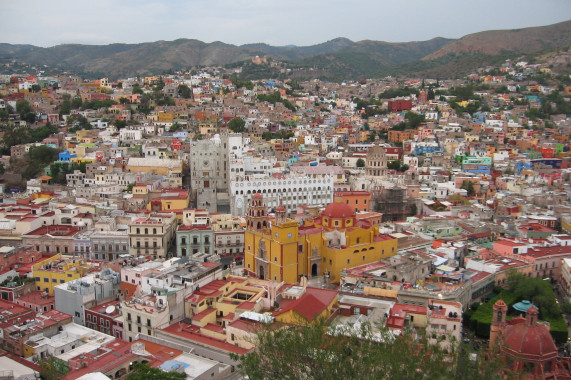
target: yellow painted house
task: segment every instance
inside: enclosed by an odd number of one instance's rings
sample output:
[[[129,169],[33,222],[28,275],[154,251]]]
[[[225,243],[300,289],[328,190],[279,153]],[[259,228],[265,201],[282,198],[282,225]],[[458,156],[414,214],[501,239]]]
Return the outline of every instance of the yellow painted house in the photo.
[[[377,226],[365,220],[357,221],[353,210],[345,203],[331,203],[320,216],[300,227],[297,222],[285,216],[286,209],[282,206],[276,207],[276,220],[270,221],[261,193],[256,193],[252,199],[246,217],[244,268],[249,275],[279,282],[284,281],[291,284],[299,282],[302,276],[325,276],[327,281],[338,282],[343,269],[373,262],[397,254],[397,239],[379,233]]]
[[[76,257],[62,256],[60,253],[45,260],[35,263],[32,267],[32,276],[34,277],[36,286],[38,290],[47,290],[50,296],[54,296],[54,287],[60,284],[75,280],[85,276],[91,267],[84,259]]]
[[[306,325],[329,318],[338,305],[338,294],[337,290],[314,288],[304,285],[300,286],[292,286],[281,293],[282,298],[276,311],[273,312],[273,316],[277,322],[285,323],[289,324]]]
[[[168,175],[177,172],[182,172],[183,166],[183,161],[179,159],[173,159],[147,158],[131,157],[128,161],[127,167],[126,168],[128,172],[148,172],[153,174],[162,175]]]
[[[167,122],[172,123],[174,118],[174,117],[173,113],[169,112],[159,112],[157,116],[157,121],[160,122]]]

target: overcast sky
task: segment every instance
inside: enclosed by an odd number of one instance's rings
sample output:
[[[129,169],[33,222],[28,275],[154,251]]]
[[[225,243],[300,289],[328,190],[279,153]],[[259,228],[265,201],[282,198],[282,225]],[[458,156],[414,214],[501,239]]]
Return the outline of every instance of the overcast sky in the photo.
[[[375,0],[123,0],[0,0],[0,42],[36,45],[46,47],[66,43],[98,44],[147,42],[183,38],[195,38],[206,42],[219,41],[238,45],[248,43],[263,42],[273,45],[311,45],[339,37],[345,37],[355,41],[367,39],[395,42],[426,40],[436,37],[458,38],[467,34],[492,29],[511,29],[547,25],[571,19],[571,0]]]

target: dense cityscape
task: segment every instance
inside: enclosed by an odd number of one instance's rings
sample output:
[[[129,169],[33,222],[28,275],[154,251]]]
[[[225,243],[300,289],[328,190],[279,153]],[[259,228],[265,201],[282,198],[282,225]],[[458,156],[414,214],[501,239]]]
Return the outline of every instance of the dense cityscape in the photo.
[[[492,378],[571,379],[569,323],[571,316],[571,153],[570,149],[571,49],[558,49],[544,59],[508,59],[456,79],[400,76],[334,82],[293,77],[289,63],[258,55],[239,65],[193,67],[154,75],[91,79],[45,66],[8,62],[0,68],[0,379],[144,379],[413,378],[421,371],[428,378]],[[244,79],[244,69],[279,74],[262,79]]]

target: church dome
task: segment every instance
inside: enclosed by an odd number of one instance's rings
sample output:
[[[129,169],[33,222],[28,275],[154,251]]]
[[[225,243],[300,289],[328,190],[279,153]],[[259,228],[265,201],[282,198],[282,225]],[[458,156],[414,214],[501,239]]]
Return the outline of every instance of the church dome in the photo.
[[[514,324],[508,324],[505,329],[504,336],[504,352],[512,357],[524,360],[541,361],[552,360],[558,356],[558,352],[548,328],[541,324],[537,323],[537,319],[538,311],[531,306],[527,311],[526,319],[521,318]]]
[[[327,217],[333,219],[338,219],[353,218],[355,215],[354,211],[345,203],[330,203],[322,213],[322,217]]]

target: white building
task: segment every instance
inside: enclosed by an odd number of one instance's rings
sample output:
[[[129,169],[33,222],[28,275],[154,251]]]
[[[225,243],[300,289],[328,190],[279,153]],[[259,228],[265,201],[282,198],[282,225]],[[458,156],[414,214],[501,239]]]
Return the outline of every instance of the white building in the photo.
[[[49,337],[43,335],[43,333],[31,336],[29,340],[34,343],[35,359],[42,359],[49,356],[53,356],[67,363],[68,360],[80,355],[94,351],[103,345],[113,341],[114,337],[75,323],[71,323],[61,326],[58,334]]]
[[[142,130],[138,129],[122,128],[119,133],[120,141],[123,142],[134,141],[138,141],[142,139],[143,135],[143,134]]]
[[[571,299],[571,259],[567,258],[561,259],[561,281],[559,282],[560,290],[565,296],[568,303]]]
[[[305,176],[289,176],[281,179],[270,177],[255,179],[245,179],[232,181],[230,185],[231,214],[241,216],[245,215],[249,202],[253,195],[258,192],[263,194],[266,205],[270,209],[279,206],[281,202],[288,212],[294,211],[300,206],[315,206],[326,205],[333,202],[333,188],[334,180],[333,176],[324,176],[316,178]]]
[[[91,274],[70,282],[60,284],[54,287],[55,305],[57,310],[73,316],[74,322],[85,325],[85,309],[94,305],[96,301],[117,296],[120,292],[120,275],[110,269],[105,269],[97,274]]]

